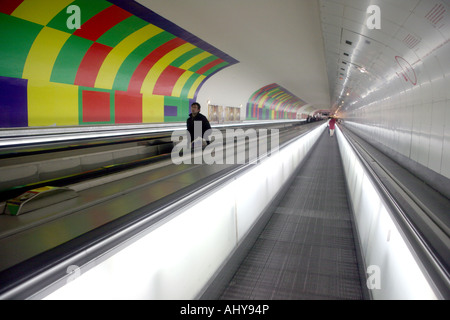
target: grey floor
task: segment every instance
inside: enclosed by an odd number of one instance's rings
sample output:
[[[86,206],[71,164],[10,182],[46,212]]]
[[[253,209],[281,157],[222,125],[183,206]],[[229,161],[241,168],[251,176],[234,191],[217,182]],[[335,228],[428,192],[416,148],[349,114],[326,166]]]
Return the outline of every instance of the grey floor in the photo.
[[[336,137],[331,137],[325,131],[284,197],[230,283],[223,293],[220,299],[266,299],[270,300],[333,299],[364,299],[365,295],[363,287],[364,281],[360,276],[350,210],[348,206],[344,174]]]

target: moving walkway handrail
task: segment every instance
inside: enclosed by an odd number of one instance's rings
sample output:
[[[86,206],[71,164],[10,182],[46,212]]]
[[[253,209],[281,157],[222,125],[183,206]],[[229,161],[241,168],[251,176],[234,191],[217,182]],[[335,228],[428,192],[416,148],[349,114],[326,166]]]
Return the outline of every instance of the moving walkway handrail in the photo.
[[[364,169],[369,176],[387,208],[389,213],[392,218],[398,225],[411,246],[414,252],[421,262],[432,282],[444,299],[450,299],[450,274],[440,259],[435,253],[421,232],[416,226],[414,222],[402,208],[385,185],[378,176],[367,159],[362,155],[362,151],[370,157],[371,161],[378,162],[375,158],[371,157],[365,148],[352,139],[349,134],[341,130],[342,133],[355,153],[362,165]],[[397,183],[396,179],[392,179],[393,183]],[[431,216],[431,220],[435,222]]]
[[[170,134],[175,131],[179,131],[186,130],[186,123],[182,122],[177,122],[173,123],[166,123],[143,125],[124,125],[102,126],[61,127],[55,128],[49,127],[10,129],[0,129],[0,148],[7,148],[16,147],[24,145],[30,145],[63,142],[84,141],[102,138],[121,138],[142,135]],[[235,122],[216,124],[212,123],[212,127],[218,129],[225,129],[231,127],[240,127],[278,125],[286,125],[305,122],[300,120],[276,120],[272,121],[251,121]]]
[[[15,299],[40,298],[41,291],[51,286],[53,290],[60,286],[64,285],[64,281],[68,276],[68,266],[75,265],[81,266],[88,265],[95,260],[95,264],[113,254],[122,244],[131,239],[136,239],[143,231],[150,232],[166,221],[181,213],[181,209],[192,204],[194,199],[205,197],[215,189],[230,181],[250,168],[255,163],[268,156],[269,152],[247,163],[234,166],[208,177],[206,181],[199,181],[188,189],[183,189],[174,193],[169,196],[147,205],[107,224],[87,232],[80,236],[65,243],[0,272],[0,299]],[[284,148],[291,143],[309,133],[305,132],[279,145],[279,149]]]

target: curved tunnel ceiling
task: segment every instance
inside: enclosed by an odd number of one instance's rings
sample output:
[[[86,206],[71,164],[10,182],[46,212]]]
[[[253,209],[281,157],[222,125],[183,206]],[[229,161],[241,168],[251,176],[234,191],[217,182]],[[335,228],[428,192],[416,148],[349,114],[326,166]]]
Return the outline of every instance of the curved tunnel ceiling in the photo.
[[[16,32],[6,32],[3,38],[6,47],[1,48],[4,56],[2,70],[4,76],[22,76],[72,84],[128,90],[131,85],[132,90],[141,91],[150,90],[144,85],[145,80],[150,81],[149,69],[159,63],[159,71],[168,71],[163,67],[172,66],[171,73],[183,73],[188,70],[199,78],[206,77],[220,69],[237,61],[185,31],[151,12],[121,1],[117,1],[129,11],[113,4],[115,1],[71,1],[44,2],[16,1],[2,7],[2,12],[11,15],[2,19],[4,29]],[[68,4],[79,6],[82,13],[81,29],[68,29],[67,22],[69,15],[66,11]],[[19,45],[18,34],[25,38]],[[159,77],[152,77],[156,83]],[[14,54],[23,58],[11,57]]]
[[[216,74],[204,84],[199,92],[199,101],[204,102],[209,100],[213,103],[233,106],[246,105],[251,94],[273,83],[283,88],[297,98],[312,106],[312,109],[330,109],[330,98],[318,4],[317,0],[225,0],[136,0],[140,3],[218,48],[225,51],[240,62]]]
[[[205,81],[216,72],[238,62],[230,56],[133,1],[76,0],[40,1],[17,0],[0,3],[0,33],[1,49],[0,54],[1,114],[0,126],[13,127],[32,125],[59,125],[100,123],[151,122],[184,120],[188,113],[190,100],[195,99],[198,90]],[[80,28],[68,28],[75,11],[68,11],[69,4],[79,7]]]
[[[212,98],[223,105],[238,106],[246,105],[248,115],[253,114],[252,94],[272,84],[280,88],[289,99],[270,104],[255,104],[264,110],[256,110],[256,119],[277,118],[294,118],[297,110],[306,104],[299,96],[305,95],[314,100],[317,86],[312,74],[307,82],[301,73],[309,73],[297,66],[298,55],[308,51],[317,56],[317,44],[322,42],[319,31],[314,47],[308,40],[304,47],[295,38],[300,27],[305,27],[309,21],[305,20],[303,25],[288,25],[287,21],[298,23],[300,12],[307,18],[312,8],[318,19],[318,8],[315,2],[301,2],[290,0],[283,6],[274,1],[259,10],[257,1],[244,2],[231,0],[225,3],[214,1],[206,3],[195,1],[164,1],[164,6],[154,1],[102,0],[91,1],[87,0],[14,0],[0,2],[0,39],[2,46],[0,53],[0,106],[1,112],[0,127],[128,123],[183,121],[189,111],[189,105],[203,87],[201,99]],[[183,6],[188,5],[192,11],[201,8],[215,13],[210,22],[217,26],[218,17],[224,18],[228,34],[214,33],[215,29],[208,30],[208,20],[200,24],[205,31],[195,35],[185,30],[193,24],[183,24],[183,28],[155,13],[153,9],[169,8],[169,13],[187,15],[195,26],[201,21],[188,15],[193,12],[184,10]],[[68,11],[69,4],[80,8],[80,28],[70,29],[69,22],[74,11]],[[325,93],[325,105],[329,102],[328,84],[322,81],[320,88]],[[242,63],[217,47],[217,43],[221,49],[233,51],[244,59]],[[245,20],[245,27],[229,17],[235,17],[238,11]],[[318,20],[314,18],[309,30],[320,31]],[[318,72],[315,58],[311,71]],[[284,23],[267,24],[271,20],[279,22],[282,18]],[[317,63],[325,70],[323,58]],[[304,65],[311,65],[311,59],[305,59]],[[202,40],[198,35],[207,37],[209,42]],[[326,79],[324,71],[319,78]],[[228,44],[220,41],[227,38]],[[295,52],[296,60],[291,59]]]
[[[216,1],[192,0],[94,0],[12,0],[0,2],[0,85],[1,111],[0,126],[61,125],[104,123],[182,121],[189,111],[189,102],[196,99],[226,106],[249,106],[247,115],[254,114],[251,109],[253,94],[273,84],[306,104],[301,109],[310,111],[330,108],[330,96],[334,109],[357,110],[374,102],[406,92],[421,92],[433,83],[433,92],[425,90],[427,96],[435,91],[440,95],[448,73],[449,10],[448,1],[432,0],[376,1],[381,9],[381,29],[370,30],[367,26],[367,9],[372,1],[338,0],[286,0],[281,3],[275,0],[238,0]],[[82,8],[81,29],[68,30],[66,7],[72,3]],[[266,113],[277,114],[277,107],[260,105]],[[65,107],[63,116],[58,117],[61,104]],[[100,110],[91,109],[99,104]]]
[[[445,80],[448,76],[450,64],[448,49],[450,37],[449,2],[441,0],[369,1],[341,0],[337,1],[320,0],[321,18],[331,95],[334,103],[333,109],[338,110],[344,115],[354,114],[361,108],[391,100],[400,105],[411,98],[410,107],[420,103],[428,103],[445,99]],[[369,28],[367,23],[372,23],[376,17],[379,22],[378,28]],[[379,15],[368,7],[375,3],[379,9]]]
[[[284,112],[288,119],[296,119],[297,115],[297,111],[307,104],[306,103],[279,85],[274,83],[266,86],[253,93],[248,102],[246,119],[252,120],[255,119],[259,120],[264,119],[273,119],[282,118],[282,116],[275,113]]]

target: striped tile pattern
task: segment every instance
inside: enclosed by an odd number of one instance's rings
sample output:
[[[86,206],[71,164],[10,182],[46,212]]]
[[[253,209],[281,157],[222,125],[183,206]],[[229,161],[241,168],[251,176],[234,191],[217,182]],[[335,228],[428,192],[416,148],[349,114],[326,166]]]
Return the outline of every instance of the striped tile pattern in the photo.
[[[260,120],[273,119],[296,119],[298,109],[308,104],[276,83],[273,83],[261,88],[252,94],[247,104],[247,119],[256,119]]]
[[[0,111],[4,116],[0,122],[0,127],[92,124],[181,121],[187,117],[190,102],[194,100],[201,86],[210,76],[238,61],[133,1],[123,0],[15,0],[0,2],[0,91],[9,89],[9,94],[14,96],[14,106],[0,105]],[[109,113],[94,118],[84,115],[85,110],[89,115],[96,112],[89,107],[96,103],[85,97],[96,96],[99,91],[104,92],[111,104]],[[114,105],[119,94],[121,103],[134,105],[139,101],[140,107],[127,115],[120,111],[121,105]],[[38,92],[57,92],[60,84],[69,85],[70,89],[58,95],[44,96]],[[165,114],[166,106],[176,107],[178,112]],[[69,28],[78,17],[81,28]],[[25,114],[13,114],[13,110],[28,110]],[[18,88],[12,79],[23,79]],[[80,16],[73,12],[72,7],[79,8]],[[85,121],[85,119],[103,119],[103,121]],[[28,94],[23,98],[23,86]],[[91,96],[86,91],[94,92]]]

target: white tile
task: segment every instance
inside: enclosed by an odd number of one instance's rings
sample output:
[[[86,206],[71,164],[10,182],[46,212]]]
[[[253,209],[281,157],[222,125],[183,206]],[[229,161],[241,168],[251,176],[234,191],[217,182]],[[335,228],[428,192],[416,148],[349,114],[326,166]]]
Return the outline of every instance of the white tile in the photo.
[[[381,11],[381,16],[383,20],[386,20],[397,25],[401,25],[404,23],[411,13],[411,12],[407,7],[403,6],[394,6],[398,1],[390,1],[392,2],[379,0],[372,3],[378,5]],[[381,27],[383,29],[384,25],[383,23]]]
[[[362,10],[356,9],[352,7],[346,6],[344,9],[344,18],[348,20],[352,21],[364,26],[366,25],[366,9]]]
[[[401,124],[401,132],[399,138],[399,152],[404,155],[410,157],[411,150],[412,134],[412,130],[413,114],[410,110],[406,105],[402,105],[400,108],[402,115],[399,119],[399,123]]]
[[[419,162],[420,152],[421,152],[420,145],[420,141],[421,119],[421,105],[416,105],[413,107],[412,114],[413,118],[412,125],[411,129],[412,129],[411,141],[410,158],[410,159],[414,161]]]
[[[428,78],[426,80],[424,76],[422,79],[424,80],[420,85],[420,94],[422,98],[422,102],[428,104],[433,102],[433,93],[431,83]]]
[[[423,39],[428,39],[430,43],[435,44],[441,43],[443,39],[442,35],[424,18],[426,13],[422,12],[416,12],[411,14],[408,18],[403,25],[405,29],[417,35]],[[433,39],[433,41],[430,40]]]
[[[443,152],[441,168],[441,174],[450,179],[450,126],[446,124],[444,131],[443,148]],[[445,113],[445,123],[448,124],[450,123],[450,100],[446,100]]]
[[[320,7],[319,5],[320,10],[323,15],[334,15],[342,17],[344,9],[344,5],[334,1],[320,1]]]
[[[400,26],[391,22],[391,21],[382,19],[381,27],[382,28],[378,30],[376,29],[370,30],[372,29],[366,29],[364,32],[367,36],[371,38],[381,42],[385,42],[385,39],[391,37],[398,32]]]
[[[444,141],[445,119],[445,113],[446,101],[434,102],[432,106],[431,119],[430,144],[429,162],[428,167],[432,170],[437,172],[441,172],[442,156]]]
[[[356,0],[358,1],[350,0],[343,1],[345,2],[346,7],[349,7],[353,9],[356,9],[365,13],[367,9],[367,7],[372,3],[368,0]]]
[[[438,76],[432,79],[432,84],[433,100],[434,102],[439,101],[445,101],[447,98],[447,91],[449,91],[450,86],[447,86],[447,82],[445,78],[442,76],[439,77],[439,74]]]
[[[328,23],[328,21],[323,23],[322,24],[322,29],[323,33],[328,33],[329,40],[333,41],[334,40],[339,43],[339,40],[341,32],[341,26],[334,25],[333,23]]]
[[[443,27],[449,24],[450,15],[450,7],[448,1],[436,0],[422,0],[417,6],[414,10],[415,14],[422,18],[431,26],[437,30],[443,30]]]
[[[323,25],[329,25],[336,30],[340,30],[340,29],[342,25],[342,16],[340,16],[329,14],[325,14],[327,15],[322,15],[321,19]]]
[[[425,166],[428,166],[429,157],[430,149],[430,135],[431,129],[432,107],[432,103],[426,104],[421,106],[420,119],[420,124],[419,153],[418,162]]]

